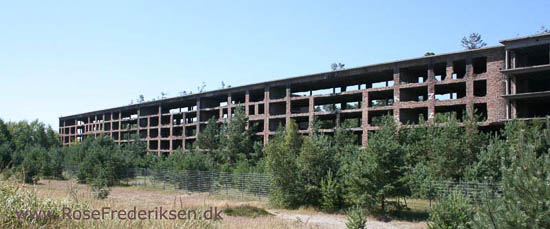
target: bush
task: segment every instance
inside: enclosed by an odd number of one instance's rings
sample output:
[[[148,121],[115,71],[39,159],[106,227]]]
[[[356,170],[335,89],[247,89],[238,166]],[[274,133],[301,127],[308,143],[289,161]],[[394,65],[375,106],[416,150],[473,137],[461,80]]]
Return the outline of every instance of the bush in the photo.
[[[442,198],[437,203],[433,208],[430,213],[427,225],[429,229],[446,229],[467,228],[471,228],[472,217],[474,209],[470,202],[462,193],[458,192],[454,192]]]
[[[254,218],[264,216],[271,216],[272,214],[265,210],[265,209],[247,205],[240,205],[242,206],[230,207],[228,206],[223,209],[224,214],[228,215],[229,216],[239,216],[250,217]]]
[[[14,173],[17,179],[26,183],[35,183],[39,178],[40,171],[43,165],[46,163],[44,157],[47,153],[43,148],[36,146],[28,148],[23,154],[24,156],[23,162],[17,167],[13,169],[15,169]]]
[[[95,179],[100,177],[105,180],[108,187],[118,183],[124,173],[124,170],[129,166],[125,162],[123,153],[116,143],[108,136],[99,136],[94,139],[90,138],[86,139],[81,145],[74,147],[79,147],[84,153],[78,167],[77,178],[80,183],[91,183]]]
[[[73,202],[63,202],[53,201],[49,199],[43,199],[37,196],[36,193],[8,184],[0,183],[0,210],[0,228],[38,227],[36,226],[50,224],[58,220],[61,215],[63,206],[64,206],[74,209],[87,209],[86,204],[79,205]],[[38,211],[42,210],[42,214],[50,217],[30,217],[31,211]],[[22,219],[18,219],[17,211],[26,211],[21,215]]]
[[[366,211],[360,207],[359,206],[355,206],[351,208],[350,208],[347,213],[348,217],[347,221],[346,226],[347,229],[365,229],[366,227],[366,222],[367,222],[365,218],[366,216]]]
[[[107,185],[107,181],[105,179],[99,178],[95,178],[91,183],[91,189],[93,198],[100,199],[106,199],[110,193],[110,191]]]
[[[322,180],[321,186],[322,200],[321,205],[321,209],[326,212],[334,212],[340,209],[342,201],[341,196],[341,189],[340,185],[337,180],[335,180],[333,176],[331,171],[329,171],[327,177]]]

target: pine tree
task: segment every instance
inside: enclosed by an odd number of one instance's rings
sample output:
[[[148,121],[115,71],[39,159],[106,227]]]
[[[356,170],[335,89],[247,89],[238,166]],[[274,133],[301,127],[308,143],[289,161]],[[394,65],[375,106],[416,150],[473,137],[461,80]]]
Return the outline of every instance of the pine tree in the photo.
[[[507,133],[506,140],[509,147],[509,153],[510,163],[502,162],[502,195],[493,200],[488,197],[481,207],[474,219],[474,228],[532,228],[536,229],[543,228],[550,228],[550,157],[548,149],[544,152],[539,152],[541,146],[541,142],[547,141],[548,136],[536,126],[529,127],[521,123],[512,122],[506,124],[505,133]],[[540,131],[532,131],[538,129]]]
[[[303,185],[300,176],[297,160],[302,141],[300,136],[297,131],[297,125],[292,119],[283,133],[279,133],[274,139],[270,140],[269,144],[265,147],[264,151],[266,155],[266,169],[271,178],[271,189],[269,199],[273,205],[285,208],[294,208],[300,206],[303,202]]]
[[[221,143],[222,147],[221,152],[221,156],[226,168],[230,168],[233,165],[240,161],[248,161],[250,157],[254,152],[254,144],[251,139],[253,134],[251,129],[247,129],[248,118],[246,117],[244,109],[241,105],[235,109],[235,114],[229,121],[226,125],[222,138]]]
[[[304,138],[298,160],[298,165],[300,169],[300,174],[304,181],[305,188],[304,199],[306,203],[316,206],[319,205],[319,201],[321,198],[321,182],[325,177],[329,170],[333,169],[334,164],[331,157],[331,147],[327,136],[317,134],[313,134],[313,136],[308,136]]]
[[[206,150],[210,153],[213,154],[215,150],[219,148],[220,135],[219,137],[220,128],[216,122],[216,118],[212,116],[208,121],[206,126],[202,132],[198,135],[197,142],[199,148],[202,149]]]
[[[402,149],[399,142],[397,127],[393,117],[386,116],[381,119],[380,128],[370,136],[367,147],[360,153],[357,161],[353,164],[349,178],[346,182],[349,194],[348,198],[360,206],[373,207],[378,201],[383,211],[385,211],[385,202],[388,197],[400,195],[403,190],[404,186],[402,182],[404,161]]]

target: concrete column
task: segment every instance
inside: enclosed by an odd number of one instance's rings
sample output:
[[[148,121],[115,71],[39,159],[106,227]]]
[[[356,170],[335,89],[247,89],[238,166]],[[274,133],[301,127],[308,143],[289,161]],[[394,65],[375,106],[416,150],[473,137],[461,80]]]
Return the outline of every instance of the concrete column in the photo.
[[[452,80],[452,76],[454,72],[453,65],[453,61],[451,60],[447,60],[446,71],[446,76],[445,80]]]
[[[400,113],[399,109],[400,99],[400,70],[398,67],[394,67],[393,69],[394,89],[394,101],[393,108],[394,106],[393,112],[394,118],[399,127],[401,125],[400,120]]]
[[[228,94],[227,101],[228,116],[229,120],[232,116],[232,98],[231,94]]]
[[[516,101],[512,101],[511,104],[511,115],[510,113],[511,117],[509,118],[514,119],[518,117],[517,114],[517,106]]]
[[[511,50],[513,51],[510,51],[510,64],[512,69],[516,68],[516,55],[515,51]]]
[[[246,90],[245,95],[245,113],[248,117],[249,113],[249,103],[250,97],[249,90]],[[248,124],[247,125],[248,127]]]
[[[362,130],[362,142],[361,140],[362,147],[366,147],[368,140],[368,108],[369,102],[368,93],[365,89],[362,92],[362,104],[361,108],[362,112],[361,124]]]
[[[288,127],[289,124],[291,119],[290,117],[291,115],[291,90],[290,85],[287,85],[286,90],[285,102],[286,106],[285,115],[286,126]]]
[[[309,117],[309,122],[308,127],[310,135],[310,137],[313,133],[313,126],[315,119],[314,112],[315,114],[314,105],[314,98],[313,96],[309,96],[309,108],[308,106],[309,113],[308,111]]]
[[[269,131],[270,133],[269,126],[269,114],[270,90],[269,92],[270,88],[268,87],[266,87],[264,93],[264,145],[265,147],[268,143],[269,139]]]
[[[158,110],[158,115],[157,113],[158,119],[158,123],[157,128],[158,132],[157,139],[157,155],[161,156],[160,148],[161,150],[161,135],[162,117],[162,105],[159,105]]]
[[[137,131],[138,139],[140,138],[140,123],[141,115],[140,110],[138,107],[137,114],[136,124],[137,122],[137,129],[136,127]]]
[[[466,110],[467,114],[473,113],[474,109],[474,103],[473,105],[474,97],[474,77],[472,61],[472,57],[468,57],[467,59],[466,57],[466,77],[465,75],[466,81]]]
[[[429,67],[428,70],[428,80],[427,78],[428,84],[428,120],[425,121],[432,121],[435,115],[435,85],[436,81],[432,63]]]
[[[183,122],[182,123],[183,128],[182,137],[182,149],[185,150],[186,135],[185,131],[186,133],[186,113],[184,113],[186,112],[182,113]]]
[[[109,122],[110,126],[109,134],[112,139],[113,137],[113,133],[112,135],[113,129],[113,112],[110,113],[110,118]]]
[[[93,130],[92,128],[94,135],[94,137],[97,137],[97,130],[96,125],[97,119],[97,115],[94,115]]]
[[[510,94],[515,94],[517,93],[516,76],[514,75],[510,75]]]
[[[173,114],[170,114],[170,126],[169,124],[170,130],[169,140],[170,138],[170,144],[169,149],[171,153],[173,149],[173,138],[174,140],[173,131]]]
[[[201,105],[200,98],[197,98],[197,105],[196,112],[197,116],[196,114],[197,119],[196,128],[196,132],[195,136],[197,136],[199,134],[200,130],[200,123],[201,117],[200,115],[201,111],[200,113]]]
[[[66,122],[64,119],[63,123],[63,127],[62,130],[63,130],[61,134],[59,135],[61,136],[63,145],[65,145],[65,137],[67,136],[66,131]],[[68,144],[69,146],[71,145],[70,138],[69,136],[69,138]]]
[[[117,111],[119,112],[118,115],[118,138],[117,142],[118,140],[118,144],[120,147],[121,143],[121,120],[122,118],[121,111]]]
[[[147,151],[150,151],[149,143],[150,137],[150,117],[147,117],[147,130],[146,137],[147,145],[146,143],[147,147]]]

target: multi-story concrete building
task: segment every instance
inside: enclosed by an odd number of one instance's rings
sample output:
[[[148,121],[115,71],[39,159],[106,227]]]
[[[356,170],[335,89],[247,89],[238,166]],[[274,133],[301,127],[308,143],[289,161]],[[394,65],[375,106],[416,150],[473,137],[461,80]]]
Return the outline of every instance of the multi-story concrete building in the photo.
[[[242,106],[249,118],[249,126],[256,126],[256,137],[266,143],[275,133],[279,126],[283,126],[292,119],[296,121],[302,134],[309,133],[311,124],[315,119],[324,120],[321,131],[331,134],[342,122],[349,122],[359,144],[365,145],[370,131],[376,130],[372,120],[384,115],[393,115],[402,127],[418,123],[420,118],[431,120],[438,113],[456,112],[458,118],[462,118],[463,111],[476,111],[482,119],[479,124],[482,128],[493,129],[512,119],[532,119],[550,115],[550,34],[503,40],[499,46],[417,58],[289,78],[212,91],[61,117],[59,131],[63,144],[68,145],[87,137],[102,134],[110,135],[120,145],[138,138],[146,142],[150,152],[167,153],[181,147],[189,148],[206,125],[207,120],[213,117],[222,123],[233,115],[237,106]]]

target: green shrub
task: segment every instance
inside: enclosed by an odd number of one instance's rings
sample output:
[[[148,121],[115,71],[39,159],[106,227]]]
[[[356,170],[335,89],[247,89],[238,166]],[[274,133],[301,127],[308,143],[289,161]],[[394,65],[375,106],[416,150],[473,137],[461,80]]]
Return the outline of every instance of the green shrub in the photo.
[[[355,207],[350,208],[347,213],[348,217],[346,224],[346,228],[349,229],[365,229],[366,227],[366,222],[367,222],[365,218],[366,216],[366,211],[362,208],[358,206],[353,206]]]
[[[338,182],[333,176],[331,171],[329,171],[327,177],[322,180],[321,186],[322,200],[321,205],[321,209],[326,212],[334,212],[340,209],[342,201],[341,196],[341,188]]]
[[[110,190],[107,185],[107,181],[105,179],[99,178],[95,178],[91,183],[91,189],[93,198],[100,199],[106,199],[110,193]]]
[[[224,214],[228,215],[229,216],[239,216],[250,217],[254,218],[264,216],[271,216],[272,214],[265,210],[265,209],[247,205],[240,205],[242,206],[230,207],[225,207],[223,210]]]
[[[474,209],[469,200],[461,193],[457,192],[454,192],[442,198],[437,203],[433,208],[430,213],[427,225],[429,229],[446,229],[467,228],[471,228],[471,223]]]
[[[24,188],[5,183],[0,183],[0,228],[36,227],[42,225],[50,224],[58,221],[61,216],[63,206],[73,209],[86,209],[88,208],[85,203],[79,204],[69,201],[53,201],[49,199],[44,199],[37,196],[33,191],[25,190]],[[29,211],[41,211],[42,217],[30,217],[31,212]],[[20,218],[18,218],[17,211],[25,211],[20,213]]]

